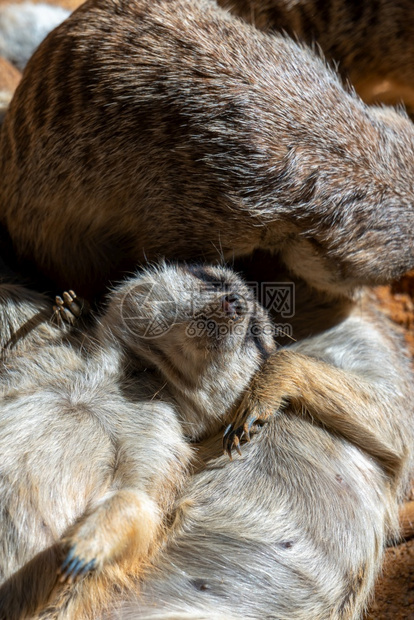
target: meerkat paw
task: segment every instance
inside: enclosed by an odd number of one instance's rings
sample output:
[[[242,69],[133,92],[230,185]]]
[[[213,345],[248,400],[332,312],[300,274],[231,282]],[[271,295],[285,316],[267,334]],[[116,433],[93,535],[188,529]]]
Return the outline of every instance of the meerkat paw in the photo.
[[[256,401],[247,393],[243,398],[236,411],[233,421],[227,427],[224,433],[223,440],[223,450],[232,460],[232,451],[234,448],[241,457],[241,449],[240,445],[242,440],[249,442],[251,437],[251,433],[256,425],[262,425],[267,421],[274,412],[274,408],[265,406],[258,401]]]
[[[79,556],[77,547],[73,545],[69,550],[59,572],[60,572],[60,581],[62,582],[67,581],[71,583],[78,578],[95,569],[97,564],[96,557],[88,561],[84,558]]]
[[[119,544],[117,533],[109,529],[112,526],[108,524],[102,528],[95,515],[91,515],[79,528],[74,534],[64,541],[65,545],[68,551],[60,570],[60,576],[59,580],[63,582],[67,581],[71,583],[89,572],[95,571],[100,572],[105,565],[113,560],[117,555]]]
[[[63,538],[62,543],[68,551],[59,572],[61,582],[67,581],[71,582],[89,572],[102,570],[104,566],[118,559],[126,554],[144,558],[148,553],[160,524],[160,517],[157,505],[146,493],[128,490],[120,490],[101,502],[94,511],[89,514],[79,523]]]
[[[85,302],[77,297],[76,293],[72,290],[63,293],[63,298],[57,295],[55,299],[56,305],[53,307],[54,315],[59,323],[63,322],[72,325],[74,325],[76,321],[82,314],[85,308]]]

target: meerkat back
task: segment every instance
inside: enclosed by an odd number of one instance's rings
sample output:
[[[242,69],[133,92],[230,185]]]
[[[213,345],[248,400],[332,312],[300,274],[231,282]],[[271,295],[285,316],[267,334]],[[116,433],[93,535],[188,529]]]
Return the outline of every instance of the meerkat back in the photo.
[[[401,115],[385,117],[368,108],[354,95],[345,91],[337,76],[315,54],[285,37],[264,34],[209,2],[182,0],[151,2],[144,0],[98,0],[85,3],[45,39],[29,63],[2,125],[0,140],[0,220],[7,227],[21,261],[32,261],[63,288],[76,282],[80,294],[91,296],[113,278],[146,258],[217,259],[219,252],[226,258],[251,253],[256,246],[281,251],[282,258],[294,272],[321,289],[346,291],[359,283],[386,281],[414,265],[412,164],[414,149],[414,127]],[[378,262],[378,250],[388,247]]]
[[[218,3],[264,31],[283,31],[310,44],[317,44],[329,60],[337,64],[337,68],[344,79],[349,79],[360,95],[367,103],[382,102],[389,105],[405,104],[411,116],[414,112],[413,68],[414,48],[414,10],[410,0],[366,0],[356,3],[351,0],[328,0],[322,4],[316,1],[300,0],[294,3],[287,0],[230,0],[219,0]]]

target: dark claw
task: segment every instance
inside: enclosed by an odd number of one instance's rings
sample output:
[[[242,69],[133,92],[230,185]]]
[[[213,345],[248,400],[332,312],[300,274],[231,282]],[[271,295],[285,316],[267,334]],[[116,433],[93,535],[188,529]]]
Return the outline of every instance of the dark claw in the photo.
[[[223,435],[223,448],[224,446],[224,445],[228,436],[233,428],[233,425],[231,424],[229,424],[226,428]]]
[[[233,444],[235,449],[240,456],[242,455],[242,454],[240,446],[240,440],[237,434],[236,434],[233,439]]]
[[[231,423],[226,429],[223,438],[223,449],[225,454],[226,452],[231,460],[232,458],[232,449],[234,448],[241,457],[240,439],[243,437],[244,431],[242,427],[238,427],[236,430]]]
[[[249,415],[244,425],[244,430],[247,441],[250,441],[250,431],[253,425],[259,422],[260,418],[256,417],[256,415]]]
[[[231,449],[232,443],[233,429],[233,425],[229,424],[225,430],[223,437],[223,448],[224,454],[228,454],[229,458],[232,459]]]
[[[69,575],[71,579],[74,579],[77,575],[83,566],[84,564],[82,560],[76,557],[76,561],[72,562],[68,570]]]
[[[72,579],[73,575],[76,575],[76,568],[80,562],[79,558],[75,557],[69,564],[64,571],[62,569],[60,581],[63,582],[68,579]]]
[[[246,422],[243,426],[243,435],[247,442],[250,442],[251,438],[250,433],[250,429],[253,423],[249,424]]]
[[[84,575],[85,574],[89,571],[93,570],[95,566],[96,561],[95,560],[92,560],[84,566],[81,572],[80,571],[80,575]]]
[[[95,567],[96,560],[94,559],[86,563],[85,561],[76,556],[74,558],[75,549],[76,548],[72,547],[69,552],[64,562],[61,567],[60,574],[61,572],[60,582],[63,582],[67,580],[71,582],[75,580],[78,576],[83,575]]]
[[[62,573],[64,572],[66,568],[72,560],[74,555],[75,549],[75,547],[71,547],[61,567],[61,571]]]
[[[232,449],[234,448],[240,456],[241,454],[240,442],[243,439],[250,443],[251,437],[250,432],[253,425],[259,421],[259,418],[252,414],[246,417],[246,421],[241,425],[235,428],[233,424],[229,424],[225,430],[223,437],[223,449],[225,454],[228,454],[229,458],[232,459]]]

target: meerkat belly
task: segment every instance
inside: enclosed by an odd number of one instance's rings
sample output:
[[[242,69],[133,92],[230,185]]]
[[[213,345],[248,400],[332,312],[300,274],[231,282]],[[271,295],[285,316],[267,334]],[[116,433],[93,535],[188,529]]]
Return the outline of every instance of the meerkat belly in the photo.
[[[107,436],[95,421],[90,411],[65,405],[57,395],[40,394],[26,398],[21,398],[3,405],[0,428],[0,449],[2,456],[0,486],[0,503],[3,509],[0,525],[0,578],[7,577],[40,551],[57,542],[66,528],[82,515],[89,505],[106,491],[111,481],[111,469],[114,459],[114,450]]]
[[[175,537],[160,556],[154,572],[143,585],[140,601],[133,605],[134,617],[157,617],[157,611],[180,613],[187,605],[193,610],[220,618],[276,618],[280,620],[319,618],[357,618],[374,581],[383,544],[387,521],[391,516],[380,468],[358,449],[294,414],[285,413],[271,421],[251,443],[243,447],[243,457],[234,459],[230,465],[224,456],[214,459],[210,467],[196,475],[181,499],[181,522]]]

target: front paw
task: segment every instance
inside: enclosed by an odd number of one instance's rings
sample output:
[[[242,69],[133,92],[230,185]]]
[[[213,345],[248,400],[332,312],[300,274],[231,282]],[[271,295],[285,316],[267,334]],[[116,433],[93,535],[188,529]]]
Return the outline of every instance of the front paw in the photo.
[[[81,577],[87,573],[94,570],[96,567],[97,562],[96,558],[83,557],[82,552],[77,550],[77,545],[73,545],[69,550],[59,572],[60,574],[60,582],[68,581],[70,583]]]
[[[76,527],[76,529],[66,536],[62,541],[67,554],[60,569],[60,581],[63,582],[67,580],[71,582],[89,572],[96,570],[101,570],[106,562],[112,559],[110,546],[105,538],[106,530],[101,524],[96,522],[97,513],[92,513],[89,517]]]
[[[272,415],[273,411],[268,408],[261,406],[259,402],[254,402],[249,396],[245,396],[236,411],[233,421],[229,424],[224,433],[223,440],[223,450],[232,460],[232,450],[235,449],[238,454],[241,455],[241,450],[240,445],[242,440],[249,442],[251,437],[251,433],[255,425],[262,424]]]

